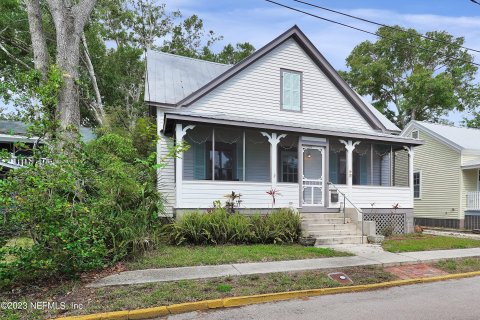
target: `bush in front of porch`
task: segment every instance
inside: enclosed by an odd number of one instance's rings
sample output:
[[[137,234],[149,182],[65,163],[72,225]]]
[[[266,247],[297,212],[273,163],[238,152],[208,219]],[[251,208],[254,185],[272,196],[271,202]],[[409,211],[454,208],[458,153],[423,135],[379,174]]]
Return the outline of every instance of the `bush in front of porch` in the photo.
[[[230,214],[223,208],[217,208],[207,213],[201,213],[197,211],[190,212],[186,214],[179,220],[164,227],[164,230],[170,242],[177,245],[184,244],[212,244],[216,245],[221,244],[243,244],[292,243],[297,241],[301,234],[301,222],[299,214],[289,209],[281,209],[266,215],[255,214],[251,216],[243,215],[238,213]]]

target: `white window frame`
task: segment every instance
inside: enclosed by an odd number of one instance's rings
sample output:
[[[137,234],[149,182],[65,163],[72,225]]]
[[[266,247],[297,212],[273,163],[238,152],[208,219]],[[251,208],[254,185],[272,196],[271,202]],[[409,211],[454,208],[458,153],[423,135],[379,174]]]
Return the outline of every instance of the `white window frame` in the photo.
[[[414,139],[418,139],[417,140],[420,138],[419,131],[420,130],[413,130],[411,133],[411,137]],[[414,137],[414,133],[416,133],[417,137],[416,138]]]
[[[302,112],[303,106],[303,73],[300,71],[293,70],[281,68],[280,71],[280,108],[282,111],[295,112]],[[284,100],[284,88],[283,81],[284,75],[285,73],[296,74],[300,76],[299,93],[299,105],[298,110],[294,109],[285,108],[283,100]]]
[[[423,190],[422,181],[422,171],[420,170],[414,170],[413,175],[414,175],[413,180],[413,187],[412,185],[413,193],[413,198],[416,200],[421,200],[422,198],[422,188]],[[419,189],[419,197],[415,197],[415,174],[418,173],[419,175],[419,185],[418,183]]]

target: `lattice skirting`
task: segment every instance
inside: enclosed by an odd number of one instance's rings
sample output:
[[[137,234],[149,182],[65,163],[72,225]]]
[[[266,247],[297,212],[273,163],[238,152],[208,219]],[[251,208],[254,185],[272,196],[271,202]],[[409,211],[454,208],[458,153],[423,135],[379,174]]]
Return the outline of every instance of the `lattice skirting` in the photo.
[[[376,227],[376,234],[383,235],[387,229],[391,228],[394,235],[395,234],[404,234],[407,232],[406,223],[407,223],[406,218],[406,213],[364,213],[364,221],[375,221]]]

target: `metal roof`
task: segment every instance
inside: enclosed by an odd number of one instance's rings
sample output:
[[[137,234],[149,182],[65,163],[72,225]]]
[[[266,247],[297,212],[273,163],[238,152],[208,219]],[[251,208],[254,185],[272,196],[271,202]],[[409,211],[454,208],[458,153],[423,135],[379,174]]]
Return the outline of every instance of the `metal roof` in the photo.
[[[0,134],[8,135],[23,136],[23,137],[27,136],[27,131],[28,125],[23,122],[19,121],[7,120],[0,120]],[[95,134],[91,128],[84,127],[80,127],[80,132],[83,142],[89,142],[95,138]],[[2,140],[0,137],[0,141]]]
[[[152,50],[147,51],[147,75],[145,89],[145,101],[158,104],[175,104],[183,99],[226,71],[233,66],[208,61],[190,58]]]
[[[411,145],[420,145],[424,143],[420,140],[397,135],[372,131],[365,131],[352,128],[342,128],[311,125],[310,124],[289,122],[269,121],[257,118],[251,118],[232,116],[222,113],[212,113],[208,114],[183,111],[177,112],[168,112],[164,114],[166,119],[164,131],[167,132],[171,129],[166,127],[173,122],[167,120],[181,120],[195,122],[201,122],[213,124],[238,126],[267,129],[277,130],[319,135],[347,137],[362,139],[393,142]]]
[[[478,159],[471,160],[465,163],[461,166],[463,170],[464,169],[476,169],[480,168],[480,155]]]
[[[457,127],[448,125],[419,121],[411,121],[404,130],[404,133],[414,127],[418,129],[422,129],[436,137],[440,140],[454,148],[460,150],[466,149],[471,150],[480,150],[480,129],[461,127]]]
[[[355,92],[362,100],[364,103],[372,112],[379,120],[385,127],[387,130],[400,133],[401,129],[397,126],[384,115],[370,103],[364,98],[356,92]]]

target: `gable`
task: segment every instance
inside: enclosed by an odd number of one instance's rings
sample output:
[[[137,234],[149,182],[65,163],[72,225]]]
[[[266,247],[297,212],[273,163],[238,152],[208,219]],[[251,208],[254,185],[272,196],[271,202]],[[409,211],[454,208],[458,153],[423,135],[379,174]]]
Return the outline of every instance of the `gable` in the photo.
[[[303,123],[339,128],[350,128],[368,132],[375,131],[365,118],[326,75],[298,43],[293,37],[288,39],[206,94],[183,109],[187,111],[210,114],[214,113],[227,114],[231,116],[260,118],[275,121]],[[297,71],[302,73],[302,112],[296,112],[281,110],[280,103],[281,91],[281,69]]]

